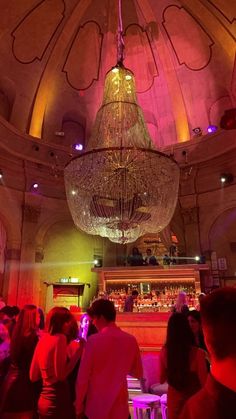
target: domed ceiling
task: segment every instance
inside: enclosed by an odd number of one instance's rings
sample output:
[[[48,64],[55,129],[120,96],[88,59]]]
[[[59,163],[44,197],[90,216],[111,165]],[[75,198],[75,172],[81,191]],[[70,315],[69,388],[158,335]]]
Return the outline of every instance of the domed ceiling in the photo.
[[[0,115],[20,132],[42,139],[47,143],[69,147],[76,142],[85,144],[90,134],[96,113],[101,103],[105,73],[116,64],[117,46],[118,0],[1,0],[0,35]],[[217,125],[225,109],[235,107],[236,99],[235,37],[236,33],[235,17],[236,7],[235,0],[184,0],[180,1],[160,0],[123,0],[122,9],[125,49],[125,66],[132,70],[135,76],[139,103],[143,110],[147,126],[155,144],[160,148],[191,139],[194,127],[201,127],[204,134],[209,124]]]

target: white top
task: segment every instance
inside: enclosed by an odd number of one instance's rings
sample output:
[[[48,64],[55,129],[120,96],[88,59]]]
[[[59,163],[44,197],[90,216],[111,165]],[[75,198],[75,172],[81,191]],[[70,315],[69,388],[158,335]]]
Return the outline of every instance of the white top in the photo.
[[[129,415],[128,403],[127,374],[138,378],[142,378],[142,367],[140,354],[138,345],[135,337],[123,331],[114,324],[116,323],[112,323],[100,332],[89,337],[88,341],[86,344],[77,378],[76,387],[76,401],[75,405],[77,414],[84,412],[90,419],[127,419]]]

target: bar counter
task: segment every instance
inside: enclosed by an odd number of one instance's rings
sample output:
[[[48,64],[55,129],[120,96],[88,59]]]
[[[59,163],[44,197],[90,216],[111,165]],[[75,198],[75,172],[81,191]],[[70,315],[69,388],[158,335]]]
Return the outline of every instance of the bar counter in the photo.
[[[160,350],[166,339],[166,335],[167,323],[171,313],[169,312],[146,312],[138,313],[134,312],[132,313],[117,313],[117,325],[123,330],[135,336],[139,345],[141,351],[146,352],[155,352]]]

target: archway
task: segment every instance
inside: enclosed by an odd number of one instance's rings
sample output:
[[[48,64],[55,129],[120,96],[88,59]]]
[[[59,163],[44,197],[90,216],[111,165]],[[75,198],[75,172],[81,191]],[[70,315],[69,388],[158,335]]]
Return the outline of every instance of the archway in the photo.
[[[228,277],[235,277],[236,269],[236,208],[231,208],[220,214],[211,227],[209,233],[209,242],[211,251],[216,251],[217,258],[226,258],[227,266],[227,271],[223,273]]]

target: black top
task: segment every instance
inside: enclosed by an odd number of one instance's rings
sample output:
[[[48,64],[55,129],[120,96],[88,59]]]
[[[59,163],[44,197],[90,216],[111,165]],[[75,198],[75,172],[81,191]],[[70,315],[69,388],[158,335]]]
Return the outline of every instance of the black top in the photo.
[[[142,266],[144,263],[144,261],[141,254],[135,254],[133,255],[129,255],[127,259],[128,263],[132,266]]]
[[[180,414],[180,419],[201,419],[205,418],[210,419],[236,419],[236,393],[225,386],[221,384],[209,373],[207,380],[204,387],[196,394],[187,401],[181,415]]]

